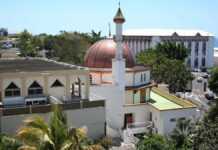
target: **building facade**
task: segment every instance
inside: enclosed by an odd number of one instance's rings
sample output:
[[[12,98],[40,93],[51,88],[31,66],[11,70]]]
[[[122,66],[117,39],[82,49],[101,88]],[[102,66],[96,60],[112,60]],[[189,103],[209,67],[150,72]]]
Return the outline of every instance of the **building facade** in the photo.
[[[38,58],[13,58],[3,59],[0,59],[0,95],[1,109],[0,107],[1,115],[1,130],[3,133],[14,134],[20,126],[22,126],[25,119],[34,115],[40,115],[47,121],[49,121],[49,117],[52,111],[52,105],[55,104],[61,105],[67,116],[69,126],[75,126],[77,127],[84,126],[88,127],[88,135],[95,138],[99,137],[104,135],[105,127],[105,114],[104,99],[91,96],[89,90],[90,86],[89,81],[89,72],[86,68],[50,60]],[[98,118],[94,117],[98,116]]]
[[[178,43],[183,45],[187,48],[190,49],[190,55],[187,61],[188,65],[193,69],[209,68],[213,66],[214,62],[213,61],[214,50],[213,52],[214,44],[214,36],[210,33],[204,31],[198,30],[181,30],[159,29],[137,29],[135,30],[127,30],[123,32],[123,38],[125,43],[128,44],[129,48],[133,51],[134,55],[135,55],[142,51],[153,47],[159,43],[164,42],[174,42],[178,44]]]

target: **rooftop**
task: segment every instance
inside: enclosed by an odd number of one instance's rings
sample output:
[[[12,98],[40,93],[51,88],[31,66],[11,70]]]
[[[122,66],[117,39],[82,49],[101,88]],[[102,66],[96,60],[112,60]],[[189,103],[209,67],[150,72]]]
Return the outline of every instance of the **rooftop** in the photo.
[[[184,99],[179,98],[166,92],[154,87],[153,89],[152,87],[152,90],[150,94],[151,99],[156,102],[150,103],[149,104],[161,111],[164,110],[182,109],[189,108],[194,108],[197,106],[195,105],[189,101]]]
[[[123,32],[124,37],[125,36],[171,36],[175,34],[175,33],[179,36],[195,36],[199,35],[204,36],[213,36],[213,34],[202,30],[198,30],[194,29],[195,30],[187,29],[130,29]]]
[[[15,58],[11,59],[0,59],[0,73],[21,72],[26,72],[43,71],[50,71],[61,70],[84,69],[84,67],[81,67],[72,65],[65,63],[57,62],[52,60],[39,58]]]

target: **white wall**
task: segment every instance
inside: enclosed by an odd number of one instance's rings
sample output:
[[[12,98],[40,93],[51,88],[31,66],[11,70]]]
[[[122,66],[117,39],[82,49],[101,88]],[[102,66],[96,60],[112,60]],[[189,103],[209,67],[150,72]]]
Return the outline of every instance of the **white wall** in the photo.
[[[197,116],[197,112],[195,108],[192,108],[188,109],[181,109],[165,111],[161,111],[160,116],[161,120],[159,121],[161,122],[163,126],[163,130],[160,130],[161,135],[162,134],[166,134],[165,135],[170,133],[176,126],[176,121],[174,122],[172,122],[169,120],[173,118],[178,119],[184,117],[188,119],[188,118],[191,119],[198,119],[196,118]]]
[[[146,113],[148,108],[147,104],[140,104],[138,105],[134,105],[124,106],[124,110],[125,114],[132,113],[133,115],[133,121],[136,122],[146,122],[147,120],[147,113]]]
[[[91,138],[96,138],[100,137],[104,135],[105,117],[105,111],[104,107],[98,107],[94,108],[89,108],[83,109],[69,110],[63,111],[66,113],[68,122],[68,126],[78,127],[87,126],[88,128],[88,136],[93,137]],[[1,119],[1,132],[4,133],[11,135],[14,135],[19,128],[23,126],[23,121],[26,119],[35,115],[39,115],[42,117],[48,122],[50,117],[51,113],[41,113],[37,114],[28,114],[20,115],[6,116],[2,116]]]
[[[124,108],[123,108],[125,101],[125,93],[121,93],[125,91],[120,91],[120,90],[117,86],[109,85],[103,85],[99,86],[91,86],[90,89],[90,93],[92,94],[101,96],[105,98],[106,100],[106,117],[107,125],[114,130],[117,130],[117,133],[119,133],[123,126],[124,116]],[[107,133],[111,136],[120,136],[118,135],[110,135],[110,133]]]

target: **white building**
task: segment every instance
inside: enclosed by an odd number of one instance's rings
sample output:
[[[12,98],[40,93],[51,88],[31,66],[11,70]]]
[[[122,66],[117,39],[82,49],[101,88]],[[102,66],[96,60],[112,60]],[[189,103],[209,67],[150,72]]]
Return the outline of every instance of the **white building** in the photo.
[[[39,115],[43,117],[48,122],[52,110],[51,108],[53,103],[60,105],[66,114],[69,126],[80,127],[85,125],[88,129],[88,135],[91,137],[96,138],[104,136],[105,132],[105,109],[104,100],[100,97],[90,95],[89,72],[86,68],[45,59],[35,58],[9,58],[5,59],[1,58],[0,63],[0,129],[2,133],[10,134],[14,135],[18,129],[23,125],[23,121],[29,117]]]
[[[214,48],[214,65],[217,66],[218,66],[218,48]]]
[[[129,48],[132,50],[135,55],[141,51],[153,47],[157,44],[161,42],[168,42],[166,41],[173,42],[183,44],[183,45],[191,50],[191,53],[188,60],[188,65],[190,65],[192,69],[196,69],[207,68],[212,67],[214,63],[213,60],[214,50],[213,52],[214,44],[214,37],[211,33],[200,30],[194,30],[166,29],[131,29],[123,32],[123,36],[124,42],[128,44]]]
[[[161,89],[156,88],[154,83],[150,79],[150,66],[141,66],[136,64],[131,50],[129,49],[127,44],[123,43],[122,38],[122,25],[125,21],[120,7],[113,21],[116,23],[116,33],[115,40],[111,39],[107,39],[101,40],[93,44],[86,53],[84,65],[90,69],[90,79],[91,85],[90,92],[93,94],[98,94],[106,98],[106,112],[107,134],[111,136],[121,136],[125,140],[128,135],[131,135],[148,132],[148,128],[152,128],[154,132],[161,134],[168,134],[173,130],[176,124],[176,120],[180,118],[191,118],[189,119],[197,118],[196,110],[196,106],[187,100],[178,98],[160,90]]]

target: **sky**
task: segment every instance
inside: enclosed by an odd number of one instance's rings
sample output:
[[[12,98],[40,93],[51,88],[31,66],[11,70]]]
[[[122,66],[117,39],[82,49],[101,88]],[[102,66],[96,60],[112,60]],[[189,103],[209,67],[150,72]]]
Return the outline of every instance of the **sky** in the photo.
[[[119,0],[0,0],[0,27],[8,28],[9,32],[19,32],[26,29],[34,34],[44,33],[55,34],[62,30],[69,31],[90,32],[91,30],[102,31],[102,35],[108,35],[108,23],[111,23],[112,32],[114,32],[113,18],[118,7]],[[124,29],[149,28],[168,28],[191,29],[201,29],[212,33],[216,36],[218,36],[218,0],[120,0],[122,10],[127,22],[124,25]]]

